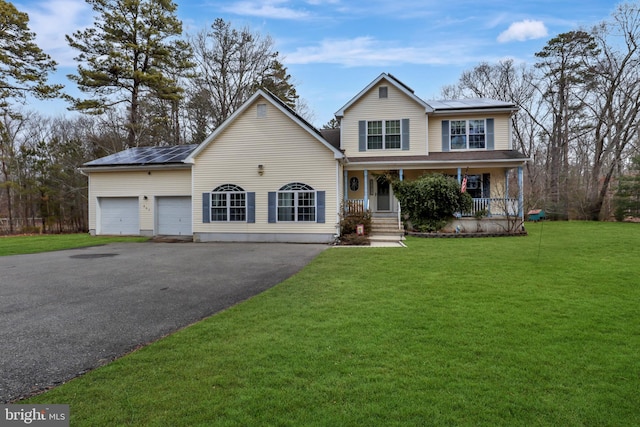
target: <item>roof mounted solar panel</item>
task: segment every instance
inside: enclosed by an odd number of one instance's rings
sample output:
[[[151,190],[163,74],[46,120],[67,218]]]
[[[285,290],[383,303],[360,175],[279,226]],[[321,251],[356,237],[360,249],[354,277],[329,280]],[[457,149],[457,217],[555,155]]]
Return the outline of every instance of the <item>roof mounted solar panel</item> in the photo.
[[[132,148],[107,156],[85,163],[84,167],[105,166],[120,166],[143,165],[157,165],[178,163],[182,163],[197,146],[197,144],[184,145],[160,147],[138,147]]]

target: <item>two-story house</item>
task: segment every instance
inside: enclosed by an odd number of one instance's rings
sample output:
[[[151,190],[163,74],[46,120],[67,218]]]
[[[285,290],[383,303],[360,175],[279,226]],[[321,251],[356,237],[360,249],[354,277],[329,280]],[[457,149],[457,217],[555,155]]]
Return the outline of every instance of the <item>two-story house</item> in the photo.
[[[389,74],[383,73],[335,113],[341,128],[330,130],[317,130],[269,92],[259,90],[199,145],[134,148],[86,163],[82,169],[89,177],[89,221],[91,234],[190,235],[196,241],[253,241],[330,242],[339,234],[339,221],[345,210],[368,209],[374,214],[396,215],[401,211],[388,178],[413,179],[427,173],[438,172],[454,176],[461,181],[467,175],[467,190],[474,199],[474,211],[482,210],[493,217],[509,216],[523,219],[522,168],[527,158],[512,147],[511,116],[517,109],[513,104],[491,100],[423,101],[410,88]]]

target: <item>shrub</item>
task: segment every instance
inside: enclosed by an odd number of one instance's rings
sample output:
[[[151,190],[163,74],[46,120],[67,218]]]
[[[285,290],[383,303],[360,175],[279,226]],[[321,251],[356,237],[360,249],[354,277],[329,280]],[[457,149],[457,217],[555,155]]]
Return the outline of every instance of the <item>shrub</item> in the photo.
[[[362,224],[364,225],[364,231],[366,235],[370,234],[371,228],[371,213],[367,211],[362,213],[344,215],[341,221],[341,236],[357,233],[357,225]]]
[[[408,217],[414,229],[418,231],[437,231],[441,229],[453,218],[455,213],[469,211],[472,206],[472,197],[467,193],[461,193],[459,184],[456,179],[440,174],[429,174],[412,181],[404,181],[394,180],[393,185],[394,193],[400,202],[403,211]]]

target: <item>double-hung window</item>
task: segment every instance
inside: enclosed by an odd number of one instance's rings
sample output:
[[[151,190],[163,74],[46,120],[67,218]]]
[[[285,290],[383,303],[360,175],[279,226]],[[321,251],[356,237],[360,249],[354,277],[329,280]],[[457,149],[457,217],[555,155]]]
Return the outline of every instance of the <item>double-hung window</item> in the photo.
[[[246,221],[246,197],[247,193],[239,186],[231,184],[224,184],[214,189],[211,194],[211,221]]]
[[[277,193],[277,221],[316,222],[316,191],[311,187],[302,183],[291,183],[282,187]]]
[[[486,140],[485,119],[475,119],[473,120],[450,120],[450,147],[452,150],[475,149],[486,149]]]
[[[384,149],[401,149],[401,120],[380,120],[378,121],[367,121],[367,150]]]

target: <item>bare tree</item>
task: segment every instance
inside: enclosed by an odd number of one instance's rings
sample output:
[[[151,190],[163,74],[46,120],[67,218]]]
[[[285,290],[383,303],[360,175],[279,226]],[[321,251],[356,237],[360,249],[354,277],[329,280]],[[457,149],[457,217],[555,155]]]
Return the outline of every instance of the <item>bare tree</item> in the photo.
[[[296,108],[297,95],[291,81],[291,77],[278,59],[278,52],[274,51],[272,38],[251,32],[248,28],[239,30],[232,27],[230,23],[218,18],[214,22],[209,30],[200,31],[189,38],[197,67],[198,77],[192,80],[191,98],[187,101],[190,106],[196,106],[200,115],[196,117],[195,134],[200,138],[203,134],[207,134],[218,126],[238,108],[259,88],[264,88],[272,92],[292,108]],[[206,131],[202,130],[202,114],[210,107]]]

